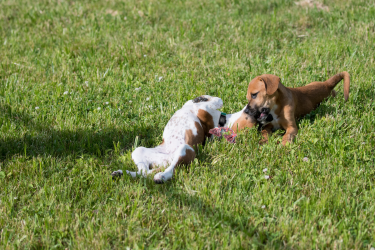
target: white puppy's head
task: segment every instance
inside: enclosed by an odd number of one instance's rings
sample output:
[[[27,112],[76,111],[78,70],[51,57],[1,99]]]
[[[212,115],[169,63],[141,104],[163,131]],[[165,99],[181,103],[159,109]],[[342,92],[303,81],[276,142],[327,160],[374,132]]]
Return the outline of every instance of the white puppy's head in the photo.
[[[219,121],[221,113],[218,109],[222,108],[223,104],[223,103],[222,99],[218,97],[214,97],[207,95],[203,95],[191,100],[190,100],[183,106],[193,106],[196,114],[201,121],[205,123],[205,120],[210,121],[212,120],[213,124],[211,124],[215,127],[219,126]]]
[[[194,104],[195,105],[200,108],[207,108],[217,110],[223,107],[223,103],[222,99],[218,97],[214,97],[207,95],[203,95],[191,100]]]

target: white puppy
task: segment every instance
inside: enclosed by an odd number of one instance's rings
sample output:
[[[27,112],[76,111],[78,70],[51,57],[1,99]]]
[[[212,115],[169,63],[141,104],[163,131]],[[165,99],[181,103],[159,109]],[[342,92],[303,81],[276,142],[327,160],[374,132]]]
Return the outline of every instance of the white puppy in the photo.
[[[145,176],[153,172],[158,171],[162,168],[166,168],[164,172],[157,173],[154,177],[155,183],[162,183],[172,178],[175,167],[181,164],[189,164],[195,159],[195,152],[194,147],[198,144],[202,144],[209,135],[209,130],[219,125],[221,114],[219,110],[223,105],[221,98],[204,95],[189,101],[185,103],[183,107],[174,114],[167,124],[164,130],[162,144],[154,148],[150,148],[140,147],[136,148],[132,154],[132,159],[138,168],[138,172],[125,171],[129,174],[134,177],[138,174]],[[122,171],[119,170],[112,173],[112,176],[122,175]]]

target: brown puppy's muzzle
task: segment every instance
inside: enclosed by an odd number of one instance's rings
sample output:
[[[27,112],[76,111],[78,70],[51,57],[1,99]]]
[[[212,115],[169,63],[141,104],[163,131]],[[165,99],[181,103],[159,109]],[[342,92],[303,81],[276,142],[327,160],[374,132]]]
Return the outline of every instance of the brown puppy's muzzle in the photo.
[[[251,108],[249,104],[248,104],[245,109],[244,112],[249,115],[256,119],[259,123],[263,124],[263,125],[272,121],[273,120],[273,116],[270,113],[270,108]]]

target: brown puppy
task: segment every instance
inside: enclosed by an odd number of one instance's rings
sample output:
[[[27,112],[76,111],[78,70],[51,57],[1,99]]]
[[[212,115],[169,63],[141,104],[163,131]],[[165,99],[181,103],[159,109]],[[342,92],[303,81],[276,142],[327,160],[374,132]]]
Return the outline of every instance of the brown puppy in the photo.
[[[267,142],[270,134],[275,130],[281,128],[287,130],[282,140],[283,146],[288,142],[292,142],[298,131],[296,123],[296,118],[302,117],[318,107],[323,100],[331,95],[335,97],[334,87],[344,78],[344,92],[345,102],[349,97],[350,75],[344,71],[332,77],[324,82],[313,82],[303,87],[289,88],[281,84],[280,78],[274,75],[267,74],[256,77],[249,84],[247,94],[248,105],[244,112],[250,115],[251,119],[245,121],[252,121],[251,124],[246,124],[246,127],[251,127],[256,124],[255,120],[262,126],[262,134],[265,139],[260,142]],[[234,124],[233,128],[238,127],[242,127],[242,124]],[[272,114],[271,122],[269,114]]]

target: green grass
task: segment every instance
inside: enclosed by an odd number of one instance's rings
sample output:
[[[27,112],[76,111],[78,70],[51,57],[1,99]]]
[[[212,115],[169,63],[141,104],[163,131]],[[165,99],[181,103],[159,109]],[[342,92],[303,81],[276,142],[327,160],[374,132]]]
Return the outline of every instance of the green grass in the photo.
[[[329,12],[297,6],[294,0],[258,0],[114,1],[93,1],[1,0],[0,5],[0,249],[104,249],[108,248],[155,249],[313,249],[369,249],[375,246],[375,171],[374,164],[375,132],[375,65],[375,5],[374,1],[323,1],[330,8]],[[349,101],[344,103],[342,82],[337,86],[338,96],[325,102],[316,110],[298,122],[299,132],[294,144],[284,147],[278,143],[282,138],[276,134],[265,147],[257,145],[262,136],[254,129],[240,133],[236,145],[216,140],[199,149],[197,158],[190,167],[178,169],[173,180],[163,185],[155,185],[151,179],[123,177],[118,181],[111,181],[110,172],[119,169],[136,169],[130,157],[135,146],[153,147],[161,142],[163,129],[172,114],[188,100],[203,94],[222,97],[224,103],[223,112],[230,113],[240,110],[246,103],[247,83],[256,76],[265,73],[278,74],[285,86],[301,86],[313,81],[323,80],[343,70],[351,73],[351,91]]]

